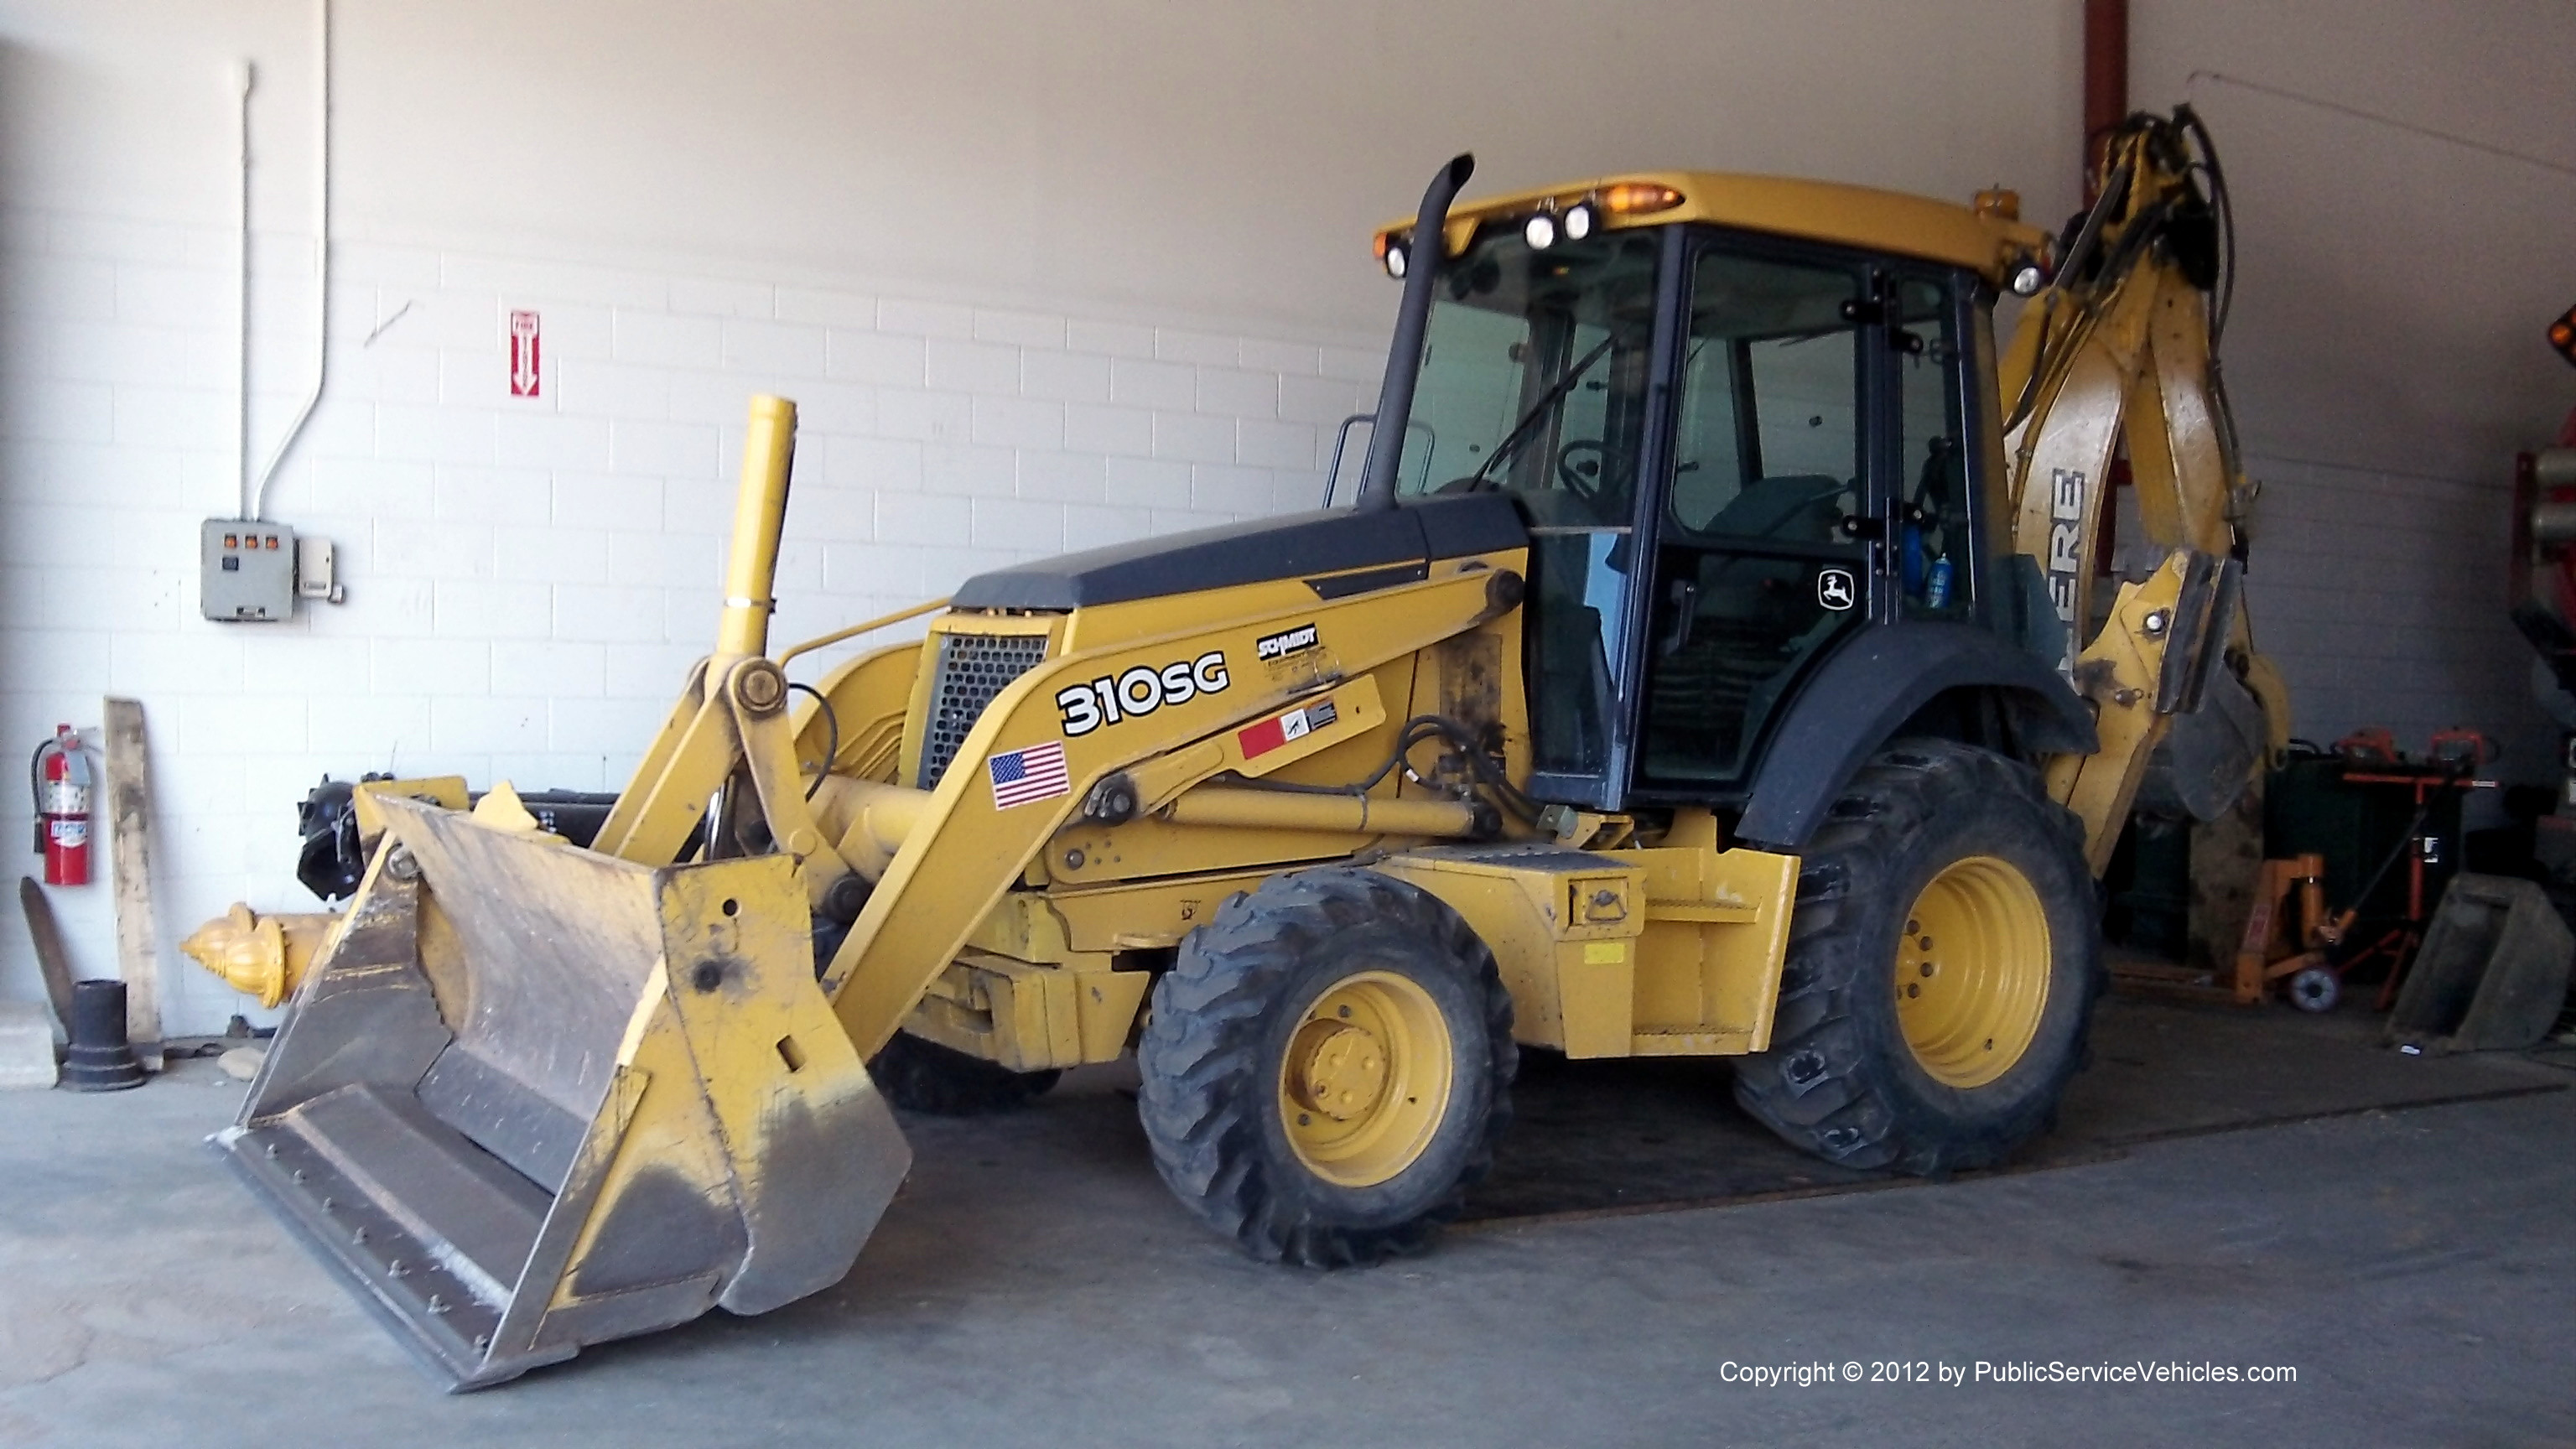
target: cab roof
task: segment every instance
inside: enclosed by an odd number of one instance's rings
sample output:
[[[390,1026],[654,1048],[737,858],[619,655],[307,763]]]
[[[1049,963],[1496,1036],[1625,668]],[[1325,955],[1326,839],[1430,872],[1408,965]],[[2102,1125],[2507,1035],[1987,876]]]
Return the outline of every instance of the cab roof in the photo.
[[[2039,251],[2048,234],[2013,217],[2018,201],[2007,193],[1988,193],[2003,204],[1982,210],[1916,195],[1810,179],[1694,171],[1620,173],[1576,183],[1453,204],[1445,232],[1448,252],[1460,250],[1478,226],[1608,196],[1614,187],[1667,188],[1681,200],[1658,210],[1623,213],[1603,209],[1606,230],[1696,222],[1793,237],[1971,268],[2001,286],[2013,262]],[[1414,221],[1410,217],[1379,228],[1378,240],[1409,234]]]

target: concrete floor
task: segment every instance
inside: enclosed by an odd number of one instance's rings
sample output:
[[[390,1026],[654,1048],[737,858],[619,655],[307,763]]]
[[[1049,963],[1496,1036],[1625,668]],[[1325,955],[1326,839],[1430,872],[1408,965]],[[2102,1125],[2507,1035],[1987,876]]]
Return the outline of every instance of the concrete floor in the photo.
[[[1433,1254],[1373,1271],[1314,1276],[1249,1264],[1180,1218],[1146,1165],[1131,1119],[1096,1100],[1115,1080],[1073,1083],[1026,1115],[919,1129],[916,1177],[849,1279],[829,1293],[760,1319],[710,1318],[467,1397],[440,1397],[393,1342],[268,1221],[197,1140],[229,1118],[241,1088],[195,1061],[132,1094],[0,1094],[0,1443],[112,1446],[1239,1444],[2569,1444],[2576,1426],[2576,1092],[2559,1091],[2141,1144],[2109,1161],[1850,1195],[1576,1221],[1493,1223],[1452,1233]],[[1726,1366],[1896,1361],[1973,1369],[1979,1361],[2291,1365],[2295,1384],[1845,1384],[1768,1387],[1726,1382]]]

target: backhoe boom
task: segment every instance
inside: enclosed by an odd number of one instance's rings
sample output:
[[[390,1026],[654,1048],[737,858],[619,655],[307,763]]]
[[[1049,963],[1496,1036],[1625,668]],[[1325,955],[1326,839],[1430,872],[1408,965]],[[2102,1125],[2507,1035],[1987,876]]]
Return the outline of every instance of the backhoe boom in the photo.
[[[2049,767],[2050,792],[2083,819],[2092,869],[2103,871],[2155,754],[2177,727],[2195,731],[2193,761],[2218,754],[2217,783],[2193,778],[2183,798],[2204,818],[2227,805],[2266,750],[2287,743],[2287,693],[2253,648],[2240,590],[2246,515],[2254,491],[2240,471],[2214,347],[2225,309],[2223,173],[2196,118],[2185,109],[2171,118],[2135,116],[2110,143],[2103,196],[2077,229],[2057,279],[2029,302],[2000,368],[1996,396],[2018,401],[2005,438],[2013,549],[2033,560],[2064,639],[2060,671],[2099,710],[2100,748],[2088,756],[2059,756]],[[2168,556],[2147,579],[2122,583],[2106,613],[2096,613],[2095,580],[2120,468],[2133,488],[2144,540]]]

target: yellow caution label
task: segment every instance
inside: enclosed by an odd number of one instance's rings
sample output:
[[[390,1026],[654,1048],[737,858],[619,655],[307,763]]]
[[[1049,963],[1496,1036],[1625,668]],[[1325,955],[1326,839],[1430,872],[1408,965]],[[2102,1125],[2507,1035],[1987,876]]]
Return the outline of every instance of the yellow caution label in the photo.
[[[1628,947],[1624,941],[1596,941],[1585,943],[1583,960],[1586,965],[1615,965],[1625,961]]]

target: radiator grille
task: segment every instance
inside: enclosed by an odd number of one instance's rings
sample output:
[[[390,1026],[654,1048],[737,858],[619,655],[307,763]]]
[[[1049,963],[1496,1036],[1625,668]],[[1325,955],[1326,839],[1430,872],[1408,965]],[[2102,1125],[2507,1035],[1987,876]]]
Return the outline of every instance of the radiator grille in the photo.
[[[1043,635],[987,635],[944,633],[940,636],[917,785],[921,789],[934,789],[981,714],[1001,689],[1045,659],[1049,640]]]

